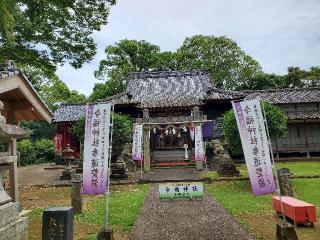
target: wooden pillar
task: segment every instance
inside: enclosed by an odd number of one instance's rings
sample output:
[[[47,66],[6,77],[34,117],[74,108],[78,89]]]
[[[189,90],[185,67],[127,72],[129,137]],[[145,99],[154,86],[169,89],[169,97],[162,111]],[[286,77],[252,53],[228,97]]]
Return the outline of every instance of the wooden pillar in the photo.
[[[193,115],[194,121],[198,121],[203,119],[201,119],[200,110],[198,106],[197,107],[196,105],[193,109]],[[202,161],[196,161],[196,169],[200,171],[201,170],[203,170],[203,165]]]
[[[146,171],[150,171],[150,135],[149,137],[150,131],[150,126],[148,125],[143,125],[143,147],[144,165],[144,170]],[[143,112],[143,123],[149,123],[149,113],[148,109],[144,109]]]
[[[308,139],[308,135],[307,128],[308,126],[305,120],[304,119],[303,129],[303,133],[305,140],[305,146],[307,147],[305,147],[307,151],[307,158],[310,158],[309,145]]]
[[[18,186],[18,175],[17,160],[16,160],[12,163],[10,163],[9,169],[10,187],[10,195],[14,203],[19,201]],[[12,139],[10,143],[10,147],[11,155],[17,157],[17,152],[16,139]]]

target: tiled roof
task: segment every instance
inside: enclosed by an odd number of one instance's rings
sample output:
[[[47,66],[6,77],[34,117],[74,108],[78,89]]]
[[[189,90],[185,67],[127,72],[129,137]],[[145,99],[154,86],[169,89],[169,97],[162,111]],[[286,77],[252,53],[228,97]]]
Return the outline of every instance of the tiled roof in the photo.
[[[79,120],[86,115],[86,104],[62,104],[54,113],[54,118],[53,116],[52,122],[68,122],[77,121]]]
[[[20,70],[15,70],[11,71],[0,71],[0,79],[3,79],[11,76],[18,75],[20,74]]]
[[[266,90],[252,91],[242,92],[246,95],[246,99],[250,99],[259,98],[263,99],[275,104],[298,103],[316,103],[320,102],[320,88],[293,88],[292,89],[288,89]]]
[[[202,105],[204,100],[220,100],[231,99],[235,95],[231,92],[230,92],[215,88],[212,80],[209,74],[198,71],[181,72],[179,71],[169,71],[165,72],[141,72],[131,73],[126,80],[126,88],[125,92],[117,96],[106,99],[104,101],[112,101],[116,104],[126,104],[131,103],[136,104],[140,108],[152,108],[181,107]]]
[[[320,110],[309,110],[301,111],[295,110],[297,111],[286,111],[285,114],[288,120],[298,120],[315,119],[320,119]]]

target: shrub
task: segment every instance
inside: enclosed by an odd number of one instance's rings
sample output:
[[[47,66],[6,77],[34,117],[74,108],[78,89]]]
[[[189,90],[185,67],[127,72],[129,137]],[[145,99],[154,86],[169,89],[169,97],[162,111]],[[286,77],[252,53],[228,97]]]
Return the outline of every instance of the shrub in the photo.
[[[17,143],[17,149],[20,153],[20,164],[24,166],[25,165],[29,165],[33,164],[36,160],[36,154],[33,142],[29,139],[23,139]]]
[[[239,133],[235,116],[233,109],[225,113],[219,123],[223,130],[224,139],[226,143],[227,143],[232,154],[238,155],[243,153],[242,151],[242,147]],[[280,108],[271,104],[267,102],[262,102],[265,110],[268,126],[269,132],[271,139],[283,136],[287,134],[287,121],[285,115]]]
[[[38,164],[52,161],[54,158],[54,148],[53,141],[48,139],[41,139],[34,142],[29,139],[23,139],[17,143],[17,149],[20,153],[20,163],[22,166],[34,164]]]
[[[37,157],[37,163],[41,163],[51,161],[54,159],[54,145],[52,140],[46,139],[40,139],[34,143]]]

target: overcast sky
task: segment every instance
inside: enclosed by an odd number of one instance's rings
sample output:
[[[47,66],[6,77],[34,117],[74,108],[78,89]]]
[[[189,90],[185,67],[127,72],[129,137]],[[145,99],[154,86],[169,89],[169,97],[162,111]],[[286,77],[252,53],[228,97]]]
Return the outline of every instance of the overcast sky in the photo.
[[[182,43],[185,38],[197,34],[220,36],[224,35],[236,41],[241,48],[259,62],[265,72],[282,74],[286,72],[288,66],[298,66],[304,69],[314,66],[320,66],[320,0],[117,0],[117,4],[111,8],[108,23],[102,30],[94,35],[98,47],[97,54],[92,62],[76,70],[68,65],[59,68],[57,74],[69,87],[87,95],[91,93],[94,83],[99,81],[94,78],[93,73],[97,68],[100,60],[104,58],[104,50],[106,46],[125,38],[129,39],[144,40],[160,46],[161,50],[175,51]]]

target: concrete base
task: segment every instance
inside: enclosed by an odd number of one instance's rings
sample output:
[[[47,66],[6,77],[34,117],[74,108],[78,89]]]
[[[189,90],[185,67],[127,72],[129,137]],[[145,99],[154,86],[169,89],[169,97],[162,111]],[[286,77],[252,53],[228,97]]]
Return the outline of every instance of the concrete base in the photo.
[[[110,228],[102,228],[97,237],[97,240],[113,240],[113,230]]]
[[[19,217],[19,212],[18,210],[20,207],[18,203],[13,203],[11,202],[0,206],[0,240],[27,240],[28,234],[28,222],[26,217]]]

